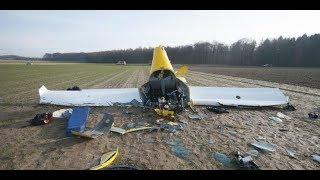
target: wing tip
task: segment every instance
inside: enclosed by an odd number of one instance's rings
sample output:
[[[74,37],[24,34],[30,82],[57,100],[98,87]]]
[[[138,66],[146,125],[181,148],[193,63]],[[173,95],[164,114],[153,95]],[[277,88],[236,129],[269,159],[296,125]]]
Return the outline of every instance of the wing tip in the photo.
[[[48,91],[48,90],[43,84],[40,89],[39,87],[39,94],[40,96],[44,93]]]

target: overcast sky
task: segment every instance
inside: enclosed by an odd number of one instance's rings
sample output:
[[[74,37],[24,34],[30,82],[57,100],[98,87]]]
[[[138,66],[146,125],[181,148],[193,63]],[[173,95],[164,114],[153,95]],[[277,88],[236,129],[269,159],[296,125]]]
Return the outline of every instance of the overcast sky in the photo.
[[[276,38],[282,35],[284,37],[297,37],[304,34],[311,35],[316,33],[320,33],[320,11],[185,11],[141,11],[136,10],[132,11],[0,11],[0,55],[7,54],[14,54],[24,56],[42,57],[45,53],[62,52],[88,52],[117,49],[121,49],[143,47],[152,47],[161,44],[167,46],[185,45],[201,41],[206,41],[211,42],[215,40],[224,43],[230,44],[242,38],[248,38],[256,40],[259,43],[262,39],[271,38]]]

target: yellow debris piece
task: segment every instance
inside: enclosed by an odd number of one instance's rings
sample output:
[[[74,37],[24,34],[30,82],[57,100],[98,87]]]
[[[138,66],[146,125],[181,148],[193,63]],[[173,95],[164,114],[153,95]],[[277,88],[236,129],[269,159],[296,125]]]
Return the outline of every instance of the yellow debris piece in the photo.
[[[163,116],[173,116],[174,115],[174,111],[164,109],[160,109],[156,108],[157,109],[154,109],[158,115]]]
[[[132,132],[136,131],[149,129],[153,129],[155,127],[139,127],[137,128],[133,128],[126,131],[126,133]]]
[[[99,170],[110,166],[115,160],[119,153],[118,146],[116,151],[114,151],[110,152],[103,155],[102,156],[100,160],[100,164],[91,168],[90,170]]]
[[[187,66],[183,66],[181,67],[180,67],[176,73],[176,77],[177,76],[183,77],[187,75],[185,74],[187,74],[189,70]]]

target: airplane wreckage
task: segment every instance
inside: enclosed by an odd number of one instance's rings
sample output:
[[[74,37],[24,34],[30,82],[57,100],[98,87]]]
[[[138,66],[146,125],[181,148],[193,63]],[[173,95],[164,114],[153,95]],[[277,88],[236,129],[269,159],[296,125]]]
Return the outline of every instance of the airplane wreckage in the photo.
[[[278,88],[247,88],[225,87],[211,87],[189,86],[184,76],[188,73],[188,69],[185,65],[175,72],[168,57],[164,47],[160,46],[154,49],[149,80],[145,84],[138,88],[120,88],[100,89],[64,90],[49,90],[43,85],[39,90],[40,100],[40,104],[49,104],[69,106],[111,106],[117,103],[127,103],[135,100],[147,107],[157,108],[161,110],[180,112],[186,107],[190,105],[223,106],[245,106],[254,107],[275,106],[279,106],[283,105],[290,106],[289,102],[289,98],[284,95]]]

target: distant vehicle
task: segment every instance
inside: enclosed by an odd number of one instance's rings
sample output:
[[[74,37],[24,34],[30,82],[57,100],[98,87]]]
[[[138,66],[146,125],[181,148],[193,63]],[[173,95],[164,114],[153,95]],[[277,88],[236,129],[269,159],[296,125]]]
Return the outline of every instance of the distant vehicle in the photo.
[[[120,65],[126,65],[126,61],[119,61],[115,64]]]
[[[272,67],[272,64],[264,64],[263,67]]]

